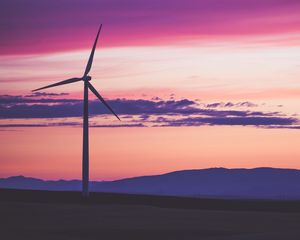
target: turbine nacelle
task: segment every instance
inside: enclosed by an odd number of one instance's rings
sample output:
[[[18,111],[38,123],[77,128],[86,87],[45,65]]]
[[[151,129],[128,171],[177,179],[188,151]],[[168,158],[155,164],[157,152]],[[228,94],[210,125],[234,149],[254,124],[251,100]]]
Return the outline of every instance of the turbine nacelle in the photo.
[[[92,79],[91,76],[85,76],[81,78],[83,79],[81,80],[86,81],[90,81]]]

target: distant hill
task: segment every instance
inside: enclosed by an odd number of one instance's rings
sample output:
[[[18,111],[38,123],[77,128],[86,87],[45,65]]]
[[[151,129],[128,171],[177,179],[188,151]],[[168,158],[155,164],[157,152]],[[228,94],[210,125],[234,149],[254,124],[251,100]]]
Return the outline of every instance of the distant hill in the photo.
[[[210,168],[212,169],[192,170],[188,170],[178,171],[160,175],[129,178],[115,181],[103,182],[98,182],[94,181],[90,182],[90,190],[97,192],[131,193],[138,194],[181,196],[199,197],[222,198],[274,199],[300,199],[300,170],[267,168],[243,169]],[[55,181],[49,181],[21,176],[5,178],[0,179],[0,188],[25,189],[47,190],[76,191],[81,191],[81,181],[77,180],[73,180],[67,181],[63,180]]]

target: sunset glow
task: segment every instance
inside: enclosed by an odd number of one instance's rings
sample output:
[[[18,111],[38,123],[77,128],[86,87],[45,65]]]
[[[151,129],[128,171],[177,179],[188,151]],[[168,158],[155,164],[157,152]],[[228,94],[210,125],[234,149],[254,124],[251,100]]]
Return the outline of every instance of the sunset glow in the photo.
[[[106,180],[145,175],[153,175],[178,170],[218,167],[239,168],[265,167],[300,168],[300,123],[299,119],[300,109],[300,2],[293,0],[234,0],[142,1],[132,0],[128,5],[120,1],[92,1],[88,6],[79,0],[70,6],[67,0],[59,1],[59,7],[50,1],[29,0],[30,4],[5,0],[0,9],[2,23],[0,27],[0,128],[1,164],[0,177],[23,175],[47,179],[77,179],[81,178],[82,124],[82,82],[33,93],[30,90],[75,76],[81,77],[99,24],[103,26],[91,73],[93,84],[108,101],[121,118],[121,123],[110,116],[100,102],[91,95],[90,100],[91,117],[90,122],[90,172],[92,180]]]

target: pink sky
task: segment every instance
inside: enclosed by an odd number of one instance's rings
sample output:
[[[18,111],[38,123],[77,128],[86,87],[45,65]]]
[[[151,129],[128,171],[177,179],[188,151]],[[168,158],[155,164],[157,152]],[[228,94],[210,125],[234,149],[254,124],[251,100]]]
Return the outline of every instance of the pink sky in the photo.
[[[95,180],[108,180],[143,175],[150,175],[185,169],[197,169],[213,167],[244,168],[251,168],[259,166],[268,167],[299,168],[299,162],[300,152],[298,148],[300,135],[300,131],[285,129],[262,129],[246,127],[191,127],[177,128],[92,128],[90,132],[90,170],[91,178]],[[62,127],[52,128],[19,128],[12,131],[1,132],[1,140],[5,137],[6,141],[1,143],[2,148],[1,176],[24,175],[47,179],[78,179],[81,175],[81,136],[82,132],[80,128]]]
[[[115,0],[89,1],[77,0],[73,1],[63,0],[59,2],[31,0],[25,2],[4,0],[0,12],[2,17],[0,46],[1,54],[19,54],[63,51],[79,49],[85,49],[90,43],[99,24],[103,22],[105,33],[102,37],[103,46],[108,47],[120,46],[163,45],[175,44],[183,41],[205,39],[209,41],[227,39],[236,40],[240,38],[246,39],[254,36],[283,35],[290,39],[295,34],[299,34],[300,24],[299,16],[300,4],[298,0],[200,0],[184,0],[147,1],[133,0],[127,1]],[[274,41],[275,37],[270,41]]]
[[[64,0],[57,2],[30,0],[26,1],[1,1],[0,52],[0,127],[1,165],[0,176],[23,175],[54,179],[63,178],[81,178],[81,140],[80,115],[77,110],[82,96],[82,83],[50,89],[37,96],[30,96],[31,90],[57,81],[82,75],[99,23],[104,23],[96,52],[92,71],[93,83],[103,96],[109,99],[122,118],[121,125],[103,112],[100,103],[92,102],[93,113],[90,144],[91,154],[91,178],[96,179],[114,179],[131,176],[163,173],[174,170],[213,167],[257,167],[262,166],[300,168],[299,160],[300,151],[296,144],[300,141],[299,121],[300,75],[300,2],[295,0],[239,0],[133,1],[109,0],[74,1]]]

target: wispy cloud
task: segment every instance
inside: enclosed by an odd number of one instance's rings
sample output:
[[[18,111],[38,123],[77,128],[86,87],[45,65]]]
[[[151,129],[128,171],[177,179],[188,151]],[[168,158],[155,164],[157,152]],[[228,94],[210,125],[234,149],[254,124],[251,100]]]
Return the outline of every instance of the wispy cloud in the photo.
[[[33,92],[32,94],[24,96],[27,97],[31,97],[29,98],[38,97],[46,97],[61,96],[65,96],[70,94],[68,93],[53,93],[49,92],[51,93],[43,92]]]
[[[49,127],[68,126],[73,126],[71,127],[79,126],[79,127],[83,125],[81,123],[71,122],[58,122],[56,123],[50,123],[44,124],[46,123],[36,124],[0,124],[0,128],[10,128],[14,127],[18,128],[18,127],[22,128],[26,127]],[[89,127],[96,128],[110,128],[129,127],[144,127],[146,126],[141,123],[136,124],[132,123],[134,124],[113,124],[115,125],[109,124],[90,124]]]
[[[239,102],[235,103],[231,102],[217,102],[206,104],[206,107],[211,108],[217,108],[221,107],[224,108],[224,107],[226,108],[239,107],[237,108],[241,107],[245,107],[249,108],[253,107],[257,107],[258,105],[252,102],[246,101],[244,102]]]
[[[252,116],[242,117],[231,117],[226,116],[222,117],[193,117],[183,118],[175,120],[169,120],[165,118],[160,118],[158,122],[163,122],[162,126],[191,126],[214,125],[226,125],[233,126],[237,125],[246,126],[267,126],[275,128],[290,127],[290,125],[299,123],[298,119],[285,117],[265,116],[256,117]]]

